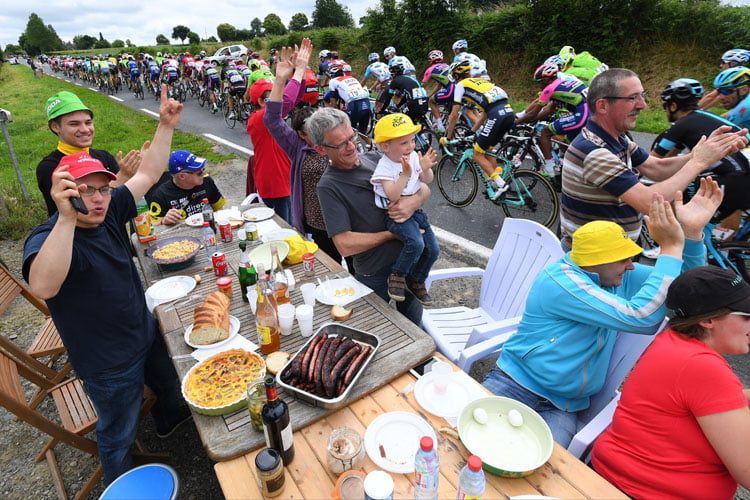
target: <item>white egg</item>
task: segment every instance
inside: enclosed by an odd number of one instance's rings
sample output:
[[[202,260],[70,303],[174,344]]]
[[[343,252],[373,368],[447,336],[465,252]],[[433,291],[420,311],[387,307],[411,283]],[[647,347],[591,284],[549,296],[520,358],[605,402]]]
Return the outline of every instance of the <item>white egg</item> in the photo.
[[[483,408],[479,407],[473,411],[473,417],[476,422],[483,425],[487,423],[488,419],[488,414]]]
[[[508,413],[508,419],[510,423],[513,427],[518,427],[522,426],[524,422],[523,417],[519,411],[515,409],[511,409]]]

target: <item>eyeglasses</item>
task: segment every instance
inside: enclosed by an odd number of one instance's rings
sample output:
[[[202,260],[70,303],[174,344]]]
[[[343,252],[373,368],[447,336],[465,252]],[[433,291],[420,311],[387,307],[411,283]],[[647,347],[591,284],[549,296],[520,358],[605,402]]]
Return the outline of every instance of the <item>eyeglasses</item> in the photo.
[[[92,197],[97,192],[98,192],[105,197],[111,194],[111,188],[108,184],[99,188],[95,188],[91,186],[87,186],[86,190],[81,193],[85,197]]]
[[[330,145],[323,142],[323,146],[328,148],[335,149],[339,151],[345,151],[349,144],[356,144],[357,137],[357,133],[355,131],[352,136],[345,141],[338,145]]]
[[[604,99],[615,100],[625,100],[629,101],[633,103],[639,99],[645,103],[647,99],[647,92],[643,92],[629,96],[605,96]]]
[[[716,89],[719,94],[724,95],[730,95],[736,92],[737,89],[731,88],[720,88]]]
[[[203,176],[206,170],[202,169],[198,171],[183,171],[182,173],[199,176]]]

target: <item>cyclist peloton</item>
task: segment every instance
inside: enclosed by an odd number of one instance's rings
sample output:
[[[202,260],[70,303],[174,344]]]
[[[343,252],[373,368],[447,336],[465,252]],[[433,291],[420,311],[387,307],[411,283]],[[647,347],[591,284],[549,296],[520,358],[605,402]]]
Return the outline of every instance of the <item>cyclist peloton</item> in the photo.
[[[334,63],[328,65],[329,86],[323,98],[330,107],[335,107],[339,108],[339,102],[343,103],[346,111],[350,118],[351,124],[354,128],[363,134],[363,139],[369,144],[372,142],[366,136],[372,114],[369,102],[369,93],[365,90],[357,79],[353,77],[348,77],[344,75],[341,65]]]
[[[740,49],[730,49],[723,54],[721,59],[720,68],[722,71],[739,66],[750,66],[750,50]],[[719,92],[714,90],[703,96],[699,103],[699,108],[703,110],[707,110],[715,106],[719,105]]]
[[[442,120],[440,112],[439,105],[443,105],[449,108],[453,98],[454,86],[454,81],[450,78],[449,66],[443,62],[443,53],[439,50],[431,50],[428,55],[430,65],[425,71],[421,82],[425,85],[430,81],[434,82],[433,88],[429,91],[428,104],[435,119],[436,131],[442,134],[445,130],[445,126]]]
[[[743,66],[737,66],[725,70],[719,73],[714,80],[713,84],[719,95],[719,102],[728,112],[722,115],[726,117],[732,123],[745,128],[750,128],[750,69]]]
[[[486,156],[486,152],[500,142],[505,133],[513,127],[515,121],[515,117],[512,109],[508,102],[508,95],[503,89],[480,77],[469,77],[472,65],[468,59],[452,63],[449,69],[450,74],[456,82],[451,112],[448,121],[448,127],[445,136],[440,138],[440,144],[445,146],[453,136],[460,109],[465,104],[472,104],[482,111],[482,117],[472,128],[472,132],[477,132],[472,159],[479,165],[495,187],[496,191],[492,199],[497,200],[509,187],[501,177],[502,169],[492,157]]]
[[[389,102],[390,98],[389,88],[392,76],[387,64],[381,61],[378,53],[373,52],[368,55],[368,61],[370,62],[365,71],[364,76],[360,83],[365,88],[367,80],[372,76],[378,81],[370,88],[370,91],[377,91],[377,95],[375,105],[375,116],[379,119],[382,115],[382,109]]]
[[[468,48],[468,42],[464,39],[455,41],[452,48],[455,55],[453,62],[468,60],[471,64],[470,77],[478,77],[489,81],[490,78],[486,68],[486,61],[478,57],[477,55],[467,52]]]
[[[231,119],[235,117],[234,108],[234,99],[235,97],[239,98],[245,94],[247,90],[247,82],[244,75],[236,69],[234,62],[228,62],[222,76],[228,87],[228,118]]]
[[[404,75],[404,68],[401,63],[394,63],[390,68],[390,72],[393,77],[390,84],[389,93],[399,112],[407,115],[416,124],[427,124],[423,117],[428,111],[428,97],[427,93],[418,80],[412,75]]]
[[[589,112],[586,97],[588,88],[582,81],[573,76],[560,72],[557,65],[552,62],[545,62],[535,70],[533,78],[540,83],[542,90],[539,98],[533,102],[523,111],[516,115],[518,124],[541,119],[553,115],[559,108],[571,112],[550,122],[548,126],[542,129],[539,143],[545,160],[545,172],[554,179],[555,186],[559,186],[559,180],[556,175],[554,161],[552,157],[552,144],[551,139],[553,135],[564,135],[569,143],[575,138],[585,124],[589,116]]]
[[[651,155],[660,158],[675,156],[685,149],[691,150],[704,136],[708,137],[714,130],[723,125],[732,126],[732,132],[740,132],[740,127],[724,118],[709,112],[698,110],[698,104],[704,92],[703,86],[695,79],[678,79],[668,84],[661,94],[662,105],[668,119],[672,124],[655,142]],[[726,156],[702,172],[699,177],[712,176],[724,190],[723,200],[717,212],[717,218],[722,219],[738,209],[750,208],[750,199],[747,195],[750,190],[750,163],[742,151]]]

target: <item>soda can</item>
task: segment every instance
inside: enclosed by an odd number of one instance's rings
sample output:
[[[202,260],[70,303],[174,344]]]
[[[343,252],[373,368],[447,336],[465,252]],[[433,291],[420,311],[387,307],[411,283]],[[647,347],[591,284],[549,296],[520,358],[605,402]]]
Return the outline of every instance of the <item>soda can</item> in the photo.
[[[257,224],[251,222],[247,222],[245,226],[246,237],[247,241],[258,241],[258,233]]]
[[[233,239],[231,225],[228,221],[224,221],[219,225],[220,236],[223,242],[231,242]]]
[[[302,256],[304,271],[304,275],[307,277],[314,277],[314,263],[315,259],[313,253],[306,253]]]
[[[223,276],[227,274],[227,263],[225,254],[222,252],[216,252],[212,254],[212,264],[215,276]]]
[[[217,288],[228,297],[231,299],[232,297],[232,278],[228,276],[224,276],[216,279]]]

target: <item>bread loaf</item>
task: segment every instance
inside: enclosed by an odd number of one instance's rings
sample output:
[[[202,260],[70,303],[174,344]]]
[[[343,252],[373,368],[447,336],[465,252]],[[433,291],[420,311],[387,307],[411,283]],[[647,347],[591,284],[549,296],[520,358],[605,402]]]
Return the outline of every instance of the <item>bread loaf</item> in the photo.
[[[194,321],[193,328],[189,336],[190,342],[196,345],[205,345],[212,344],[227,339],[229,335],[230,322],[229,317],[229,309],[230,301],[228,297],[220,292],[216,291],[209,294],[201,305],[196,307],[194,313]]]

